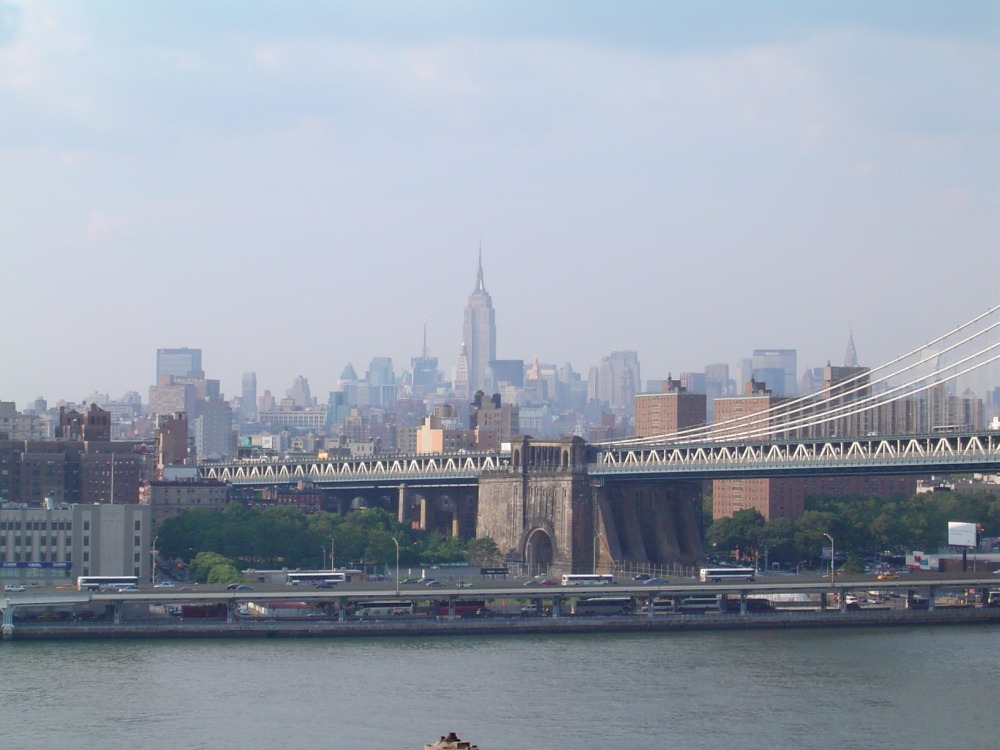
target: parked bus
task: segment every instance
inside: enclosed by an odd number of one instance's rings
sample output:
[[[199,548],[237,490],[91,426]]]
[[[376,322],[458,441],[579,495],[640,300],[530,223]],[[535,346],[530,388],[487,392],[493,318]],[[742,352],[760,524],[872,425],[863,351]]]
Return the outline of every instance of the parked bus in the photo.
[[[677,606],[677,611],[684,613],[696,613],[717,612],[722,611],[725,602],[721,596],[717,595],[715,596],[696,596],[683,598]]]
[[[754,568],[722,567],[718,568],[702,568],[700,571],[700,582],[720,582],[733,580],[746,581],[754,581],[756,572]]]
[[[350,577],[344,571],[289,571],[286,576],[286,585],[298,585],[302,583],[306,583],[314,585],[321,584],[337,584],[350,582]]]
[[[613,574],[564,574],[561,578],[561,586],[592,585],[610,585],[614,584]]]
[[[630,615],[634,613],[634,600],[628,597],[600,597],[594,598],[579,599],[574,602],[572,610],[574,615]]]
[[[388,601],[361,601],[356,603],[355,608],[355,615],[360,618],[374,618],[413,615],[413,605],[411,601],[386,600]]]
[[[112,590],[122,588],[138,588],[139,578],[134,576],[79,576],[77,579],[77,589],[83,591],[97,591]]]

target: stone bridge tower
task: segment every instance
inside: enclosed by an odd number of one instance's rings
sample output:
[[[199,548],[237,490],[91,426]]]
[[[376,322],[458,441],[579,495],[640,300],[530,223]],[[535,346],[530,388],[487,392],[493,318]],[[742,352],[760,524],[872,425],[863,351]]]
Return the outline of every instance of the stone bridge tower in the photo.
[[[609,571],[621,563],[660,565],[668,563],[696,564],[702,558],[701,498],[700,481],[641,481],[615,482],[587,476],[587,444],[579,437],[541,441],[524,437],[512,445],[510,470],[480,475],[476,535],[491,537],[507,560],[525,563],[533,570],[569,572]]]
[[[512,445],[510,472],[481,475],[479,482],[477,536],[492,537],[506,558],[526,563],[533,569],[552,569],[567,572],[577,569],[586,570],[592,554],[589,550],[594,538],[593,507],[586,471],[586,443],[579,437],[545,441],[538,441],[525,437]]]

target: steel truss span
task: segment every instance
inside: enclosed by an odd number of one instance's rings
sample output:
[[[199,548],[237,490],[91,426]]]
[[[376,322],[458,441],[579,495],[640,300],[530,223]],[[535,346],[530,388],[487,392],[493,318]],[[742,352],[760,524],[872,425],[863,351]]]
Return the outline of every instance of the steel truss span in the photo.
[[[641,478],[661,476],[725,478],[729,476],[791,476],[811,474],[901,474],[908,473],[997,471],[1000,467],[1000,432],[896,436],[739,443],[667,444],[659,446],[603,447],[597,450],[594,462],[588,465],[588,474],[592,476]]]
[[[200,478],[237,485],[283,484],[305,481],[321,484],[356,484],[397,483],[403,481],[415,481],[474,482],[481,474],[493,471],[506,471],[510,458],[508,454],[488,453],[464,454],[426,454],[411,456],[398,455],[363,459],[318,459],[314,458],[269,460],[253,459],[224,462],[206,462],[199,465]]]
[[[588,476],[611,479],[694,478],[725,478],[755,476],[793,476],[815,474],[894,474],[944,472],[963,473],[1000,470],[1000,432],[968,432],[960,433],[832,439],[648,445],[644,446],[592,446],[586,468]],[[238,485],[276,485],[307,481],[319,485],[387,487],[402,483],[426,485],[476,484],[480,475],[511,472],[510,454],[478,453],[457,455],[432,454],[339,460],[300,459],[248,460],[200,464],[200,478]]]

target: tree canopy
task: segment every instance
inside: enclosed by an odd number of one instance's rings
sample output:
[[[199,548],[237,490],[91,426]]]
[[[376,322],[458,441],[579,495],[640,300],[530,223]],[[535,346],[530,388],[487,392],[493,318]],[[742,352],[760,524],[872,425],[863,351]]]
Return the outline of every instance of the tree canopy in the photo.
[[[307,515],[288,507],[257,509],[230,502],[223,512],[191,509],[162,523],[157,533],[157,548],[165,557],[182,559],[194,565],[197,560],[199,575],[219,563],[219,559],[201,556],[210,553],[241,566],[256,568],[327,568],[332,562],[335,567],[357,564],[381,565],[395,562],[398,541],[400,564],[463,562],[470,553],[460,540],[438,533],[413,530],[382,509],[362,509],[343,515],[321,512]],[[497,548],[491,539],[478,539],[469,541],[472,555],[478,558]]]

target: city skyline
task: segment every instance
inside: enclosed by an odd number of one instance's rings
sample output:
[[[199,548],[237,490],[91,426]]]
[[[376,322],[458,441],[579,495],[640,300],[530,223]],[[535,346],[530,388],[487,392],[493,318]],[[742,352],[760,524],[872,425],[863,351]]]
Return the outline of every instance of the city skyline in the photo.
[[[799,370],[840,361],[851,333],[862,365],[882,363],[992,306],[1000,297],[1000,70],[1000,14],[995,3],[719,4],[710,8],[650,2],[492,5],[361,3],[280,7],[254,2],[210,6],[84,6],[0,1],[0,246],[4,249],[7,313],[1,323],[0,395],[20,403],[146,390],[156,347],[197,347],[228,398],[240,394],[243,372],[256,371],[259,389],[280,393],[301,373],[323,399],[348,363],[362,369],[375,356],[390,356],[398,372],[425,354],[450,378],[463,340],[461,313],[480,244],[496,314],[498,358],[572,365],[581,375],[613,351],[637,351],[645,381],[751,357],[754,349],[795,349]]]

